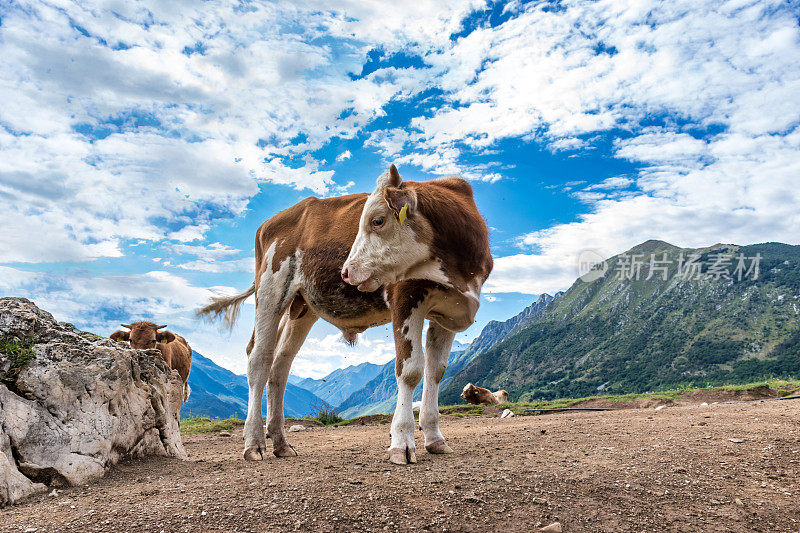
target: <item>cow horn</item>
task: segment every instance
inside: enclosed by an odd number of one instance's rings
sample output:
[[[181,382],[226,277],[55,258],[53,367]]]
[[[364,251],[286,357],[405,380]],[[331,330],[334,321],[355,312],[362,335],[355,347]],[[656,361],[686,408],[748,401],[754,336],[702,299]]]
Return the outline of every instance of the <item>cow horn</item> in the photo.
[[[157,330],[162,329],[167,327],[167,325],[162,325],[160,326],[159,326],[155,329]]]
[[[132,326],[127,324],[122,324],[120,325],[126,328],[131,329]]]

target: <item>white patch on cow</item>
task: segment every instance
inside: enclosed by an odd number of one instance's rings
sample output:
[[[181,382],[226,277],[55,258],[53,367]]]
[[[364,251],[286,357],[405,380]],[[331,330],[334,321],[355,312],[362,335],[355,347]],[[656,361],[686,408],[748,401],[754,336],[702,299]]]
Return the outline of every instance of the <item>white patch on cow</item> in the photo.
[[[442,453],[441,448],[446,447],[443,436],[439,428],[439,414],[438,403],[439,383],[446,369],[447,362],[455,334],[434,324],[430,324],[427,335],[425,351],[425,364],[422,403],[420,414],[420,426],[424,434],[425,446],[431,452],[430,446],[438,444],[436,453]]]
[[[440,260],[429,261],[413,266],[402,275],[402,279],[419,279],[430,280],[439,283],[448,287],[452,287],[452,283],[445,273]]]
[[[284,308],[288,303],[287,293],[297,291],[296,273],[299,269],[299,251],[281,261],[277,271],[272,271],[277,241],[273,241],[264,254],[265,269],[260,278],[257,293],[257,303],[255,314],[254,347],[249,356],[247,373],[249,390],[248,401],[248,411],[245,427],[245,457],[250,458],[257,458],[257,454],[263,456],[266,445],[261,414],[261,409],[264,387],[270,375],[277,340],[279,323]]]
[[[421,342],[424,319],[424,310],[417,306],[403,323],[400,331],[406,330],[405,337],[411,344],[411,355],[403,362],[400,373],[397,377],[398,392],[397,397],[397,403],[391,426],[391,442],[390,449],[408,450],[409,456],[413,456],[415,451],[414,434],[413,393],[422,376],[424,361],[424,352]]]

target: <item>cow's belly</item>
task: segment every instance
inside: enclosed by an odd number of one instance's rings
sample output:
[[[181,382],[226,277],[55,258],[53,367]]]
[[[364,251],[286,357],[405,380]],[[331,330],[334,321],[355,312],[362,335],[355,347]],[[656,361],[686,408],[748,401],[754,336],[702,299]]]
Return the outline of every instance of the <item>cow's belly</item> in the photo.
[[[388,307],[383,297],[382,289],[369,293],[361,292],[355,287],[344,282],[341,277],[341,270],[350,248],[340,243],[329,242],[322,245],[303,251],[301,265],[303,272],[303,286],[301,292],[307,304],[319,317],[342,329],[356,329],[362,331],[370,327],[385,324],[391,320]]]

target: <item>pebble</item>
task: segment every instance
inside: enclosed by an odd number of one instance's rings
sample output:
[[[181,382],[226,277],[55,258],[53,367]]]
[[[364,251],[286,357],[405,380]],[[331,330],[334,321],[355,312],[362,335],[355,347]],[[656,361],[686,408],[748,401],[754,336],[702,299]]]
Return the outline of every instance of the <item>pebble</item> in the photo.
[[[745,441],[742,439],[734,438],[730,438],[729,441],[733,443],[742,443]]]
[[[53,489],[49,494],[49,496],[53,497],[57,497],[58,495],[58,491],[55,489]]]
[[[230,432],[226,431],[220,431],[219,436],[224,437],[231,437],[232,435]]]
[[[561,522],[555,522],[545,527],[539,529],[539,531],[543,532],[556,533],[562,533],[563,529],[560,523]]]
[[[302,425],[292,425],[289,429],[288,431],[290,432],[294,432],[305,431],[306,429],[306,427]]]
[[[502,418],[509,418],[514,416],[514,413],[510,409],[506,409],[502,412],[501,417]]]
[[[665,408],[667,406],[663,405],[660,405],[656,407],[655,410],[658,411]]]

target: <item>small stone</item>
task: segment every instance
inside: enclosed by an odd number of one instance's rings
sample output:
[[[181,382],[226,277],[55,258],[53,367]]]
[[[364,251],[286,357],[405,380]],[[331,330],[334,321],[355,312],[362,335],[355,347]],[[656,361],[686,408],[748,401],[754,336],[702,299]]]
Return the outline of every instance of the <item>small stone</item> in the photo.
[[[288,431],[290,432],[294,432],[305,431],[306,429],[306,427],[302,425],[292,425],[289,429]]]
[[[509,410],[511,409],[506,409],[502,412],[501,417],[502,418],[506,418],[513,417],[514,415],[513,411]]]
[[[58,495],[58,491],[55,489],[53,489],[49,494],[49,496],[53,497],[57,497]]]
[[[536,505],[547,505],[550,503],[544,498],[538,497],[534,497],[530,502]]]
[[[484,503],[484,500],[474,494],[468,494],[463,497],[464,501],[470,503]]]
[[[219,434],[219,436],[224,437],[231,437],[232,435],[230,432],[226,431],[220,431]]]
[[[660,405],[655,408],[656,411],[658,411],[663,409],[667,406],[663,405]]]
[[[701,406],[708,406],[708,403],[707,402],[703,402],[702,404],[701,402]]]
[[[734,438],[730,438],[729,441],[733,443],[741,443],[746,442],[742,439]]]
[[[539,531],[543,532],[556,533],[562,533],[563,529],[560,523],[561,522],[555,522],[545,527],[539,529]]]
[[[206,511],[202,511],[201,514],[201,516],[206,516],[207,514],[207,512]]]
[[[36,533],[38,530],[38,528],[33,527],[29,527],[24,529],[24,533]]]

